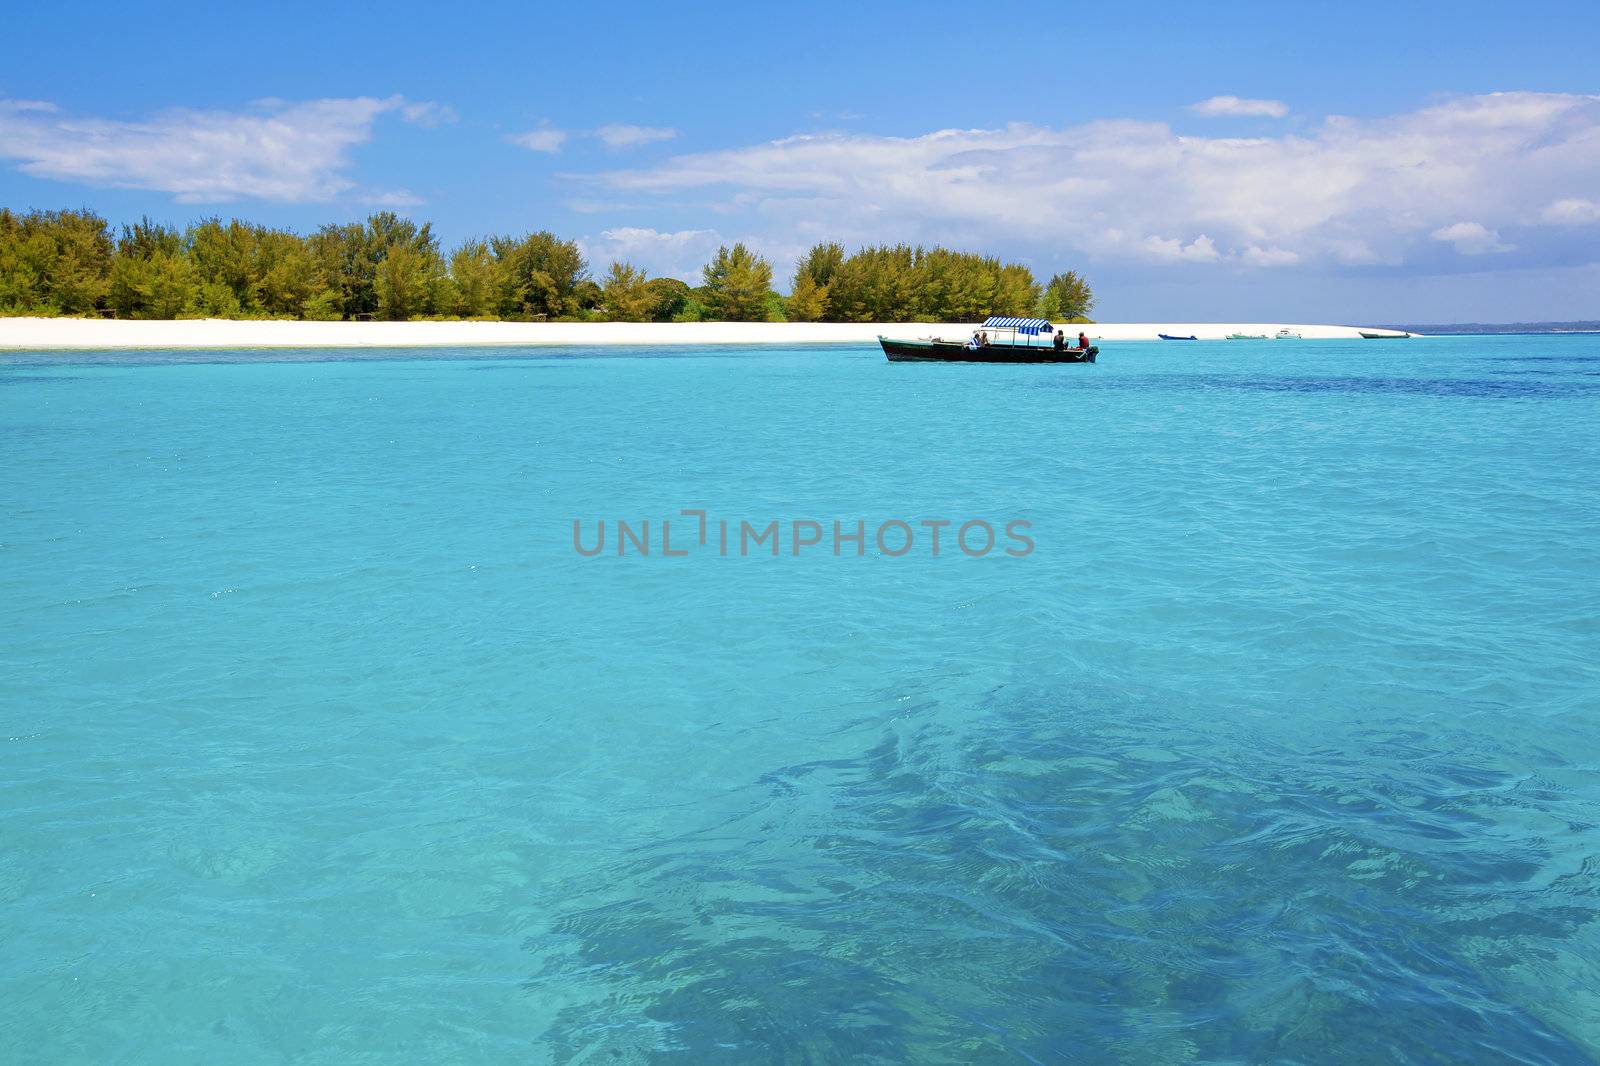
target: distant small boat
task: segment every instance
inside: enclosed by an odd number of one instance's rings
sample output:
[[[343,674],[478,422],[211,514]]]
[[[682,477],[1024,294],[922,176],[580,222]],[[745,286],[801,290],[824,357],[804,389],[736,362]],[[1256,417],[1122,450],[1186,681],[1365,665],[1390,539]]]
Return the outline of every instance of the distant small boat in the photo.
[[[1169,335],[1162,333],[1158,333],[1159,339],[1171,341],[1193,341],[1198,339],[1195,335],[1181,336]]]
[[[1406,339],[1411,337],[1411,334],[1404,332],[1378,332],[1358,331],[1362,339]]]
[[[1278,331],[1274,338],[1278,340],[1287,339],[1302,339],[1301,334],[1297,332],[1292,331],[1287,328],[1283,328]]]
[[[1265,340],[1269,339],[1267,335],[1263,334],[1254,334],[1232,333],[1226,336],[1228,340]]]

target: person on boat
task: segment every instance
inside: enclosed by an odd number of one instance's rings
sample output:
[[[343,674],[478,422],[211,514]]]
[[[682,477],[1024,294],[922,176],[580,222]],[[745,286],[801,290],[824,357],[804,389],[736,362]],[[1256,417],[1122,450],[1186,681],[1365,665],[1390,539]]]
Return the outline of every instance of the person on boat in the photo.
[[[981,331],[979,337],[980,347],[986,347],[990,345],[990,341],[986,331]]]
[[[1054,338],[1054,346],[1055,350],[1060,351],[1065,349],[1066,344],[1063,330],[1058,329],[1055,333]]]
[[[979,333],[975,332],[965,345],[965,348],[974,350],[980,347]]]
[[[1077,344],[1078,349],[1086,351],[1089,346],[1089,342],[1085,332],[1080,330],[1078,337]]]

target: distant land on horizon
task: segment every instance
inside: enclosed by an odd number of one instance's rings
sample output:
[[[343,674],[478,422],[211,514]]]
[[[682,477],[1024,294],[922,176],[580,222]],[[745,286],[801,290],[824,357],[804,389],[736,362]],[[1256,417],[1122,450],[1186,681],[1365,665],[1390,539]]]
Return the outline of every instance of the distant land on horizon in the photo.
[[[1426,334],[1529,334],[1583,332],[1600,332],[1600,320],[1584,321],[1493,323],[1473,323],[1385,325],[1381,328]]]

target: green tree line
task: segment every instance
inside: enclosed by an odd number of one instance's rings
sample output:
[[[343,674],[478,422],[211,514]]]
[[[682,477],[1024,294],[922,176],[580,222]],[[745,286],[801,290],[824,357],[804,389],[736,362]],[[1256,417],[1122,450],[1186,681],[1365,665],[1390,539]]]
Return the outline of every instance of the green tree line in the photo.
[[[307,236],[233,219],[207,218],[181,230],[144,220],[114,233],[107,221],[88,210],[15,212],[0,208],[0,314],[99,315],[151,320],[187,317],[404,320],[430,318],[511,320],[704,321],[967,321],[998,314],[1086,320],[1094,301],[1088,286],[1075,272],[1058,275],[1041,287],[1026,266],[968,253],[903,245],[864,248],[849,256],[838,243],[819,244],[798,262],[790,296],[774,292],[772,264],[742,244],[719,248],[696,287],[675,278],[654,278],[628,263],[614,262],[597,282],[576,243],[546,231],[468,240],[446,253],[430,226],[383,211],[359,223],[323,226]]]
[[[799,321],[889,322],[900,321],[972,321],[992,315],[1045,317],[1057,321],[1086,321],[1095,304],[1092,292],[1083,277],[1071,271],[1054,276],[1041,287],[1027,267],[992,257],[935,247],[930,249],[905,245],[866,247],[849,256],[838,243],[818,243],[797,264],[794,284],[787,302],[788,318]]]

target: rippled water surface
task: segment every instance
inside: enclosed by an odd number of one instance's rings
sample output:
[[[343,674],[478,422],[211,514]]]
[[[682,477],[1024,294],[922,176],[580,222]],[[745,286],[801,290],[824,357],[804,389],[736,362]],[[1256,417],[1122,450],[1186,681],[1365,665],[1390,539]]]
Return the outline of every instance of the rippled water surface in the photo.
[[[869,348],[444,352],[0,356],[0,1060],[8,1063],[1597,1062],[1600,1044],[1600,337],[1510,337],[1354,343],[1109,344],[1096,367],[891,366]],[[1037,549],[1023,559],[943,551],[790,554],[789,522],[938,519],[1028,520]],[[661,521],[685,508],[784,527],[783,555],[722,556],[674,522],[688,556],[578,556],[570,523]]]

